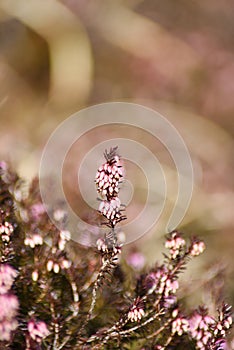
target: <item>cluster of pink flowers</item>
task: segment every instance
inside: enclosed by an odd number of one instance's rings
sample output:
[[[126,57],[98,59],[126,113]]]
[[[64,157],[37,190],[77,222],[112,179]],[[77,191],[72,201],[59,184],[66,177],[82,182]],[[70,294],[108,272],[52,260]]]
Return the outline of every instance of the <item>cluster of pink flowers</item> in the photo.
[[[130,322],[135,322],[140,321],[145,314],[144,309],[144,304],[142,300],[138,297],[137,297],[130,308],[127,315],[128,320],[132,321]]]
[[[205,243],[203,241],[199,240],[195,240],[192,244],[191,246],[190,253],[191,256],[197,256],[203,253],[205,249]]]
[[[1,197],[0,226],[0,348],[28,349],[39,349],[46,348],[67,349],[122,348],[129,347],[134,348],[139,343],[143,350],[150,349],[159,349],[193,348],[199,350],[228,350],[227,337],[232,323],[231,308],[223,303],[217,317],[209,315],[206,307],[200,307],[194,312],[181,311],[178,279],[190,258],[200,255],[205,249],[204,242],[194,237],[188,243],[179,232],[173,231],[167,237],[165,246],[168,250],[162,263],[158,263],[148,272],[145,266],[145,258],[141,253],[134,250],[120,264],[121,240],[115,226],[125,218],[122,214],[124,208],[119,198],[119,185],[123,177],[123,167],[116,147],[105,153],[106,162],[98,170],[96,177],[97,190],[101,197],[99,212],[103,218],[106,234],[97,240],[97,251],[91,248],[83,249],[77,245],[76,256],[73,260],[73,245],[69,244],[71,233],[67,229],[67,216],[63,209],[55,208],[53,214],[54,218],[58,225],[52,225],[40,202],[40,195],[33,185],[29,191],[29,196],[22,201],[18,186],[17,198],[12,193],[18,180],[17,176],[10,173],[4,177],[8,179],[6,184],[2,178],[0,163],[0,193]],[[129,276],[127,263],[137,270],[136,274]],[[104,303],[108,303],[108,313]]]
[[[122,210],[123,212],[122,206],[120,200],[118,196],[119,192],[119,183],[122,179],[124,174],[123,167],[119,155],[117,155],[117,146],[108,152],[106,150],[105,155],[106,162],[101,166],[99,168],[96,174],[95,183],[96,181],[97,192],[101,194],[102,199],[99,208],[99,212],[108,220],[109,226],[113,228],[115,225],[123,219]]]
[[[4,294],[0,295],[0,341],[9,341],[11,337],[11,332],[15,330],[17,328],[18,324],[16,317],[19,305],[18,300],[16,296],[12,294]]]
[[[17,274],[17,271],[9,265],[7,264],[1,264],[0,267],[0,294],[3,294],[8,292],[11,288],[15,278],[16,278]]]
[[[148,291],[147,294],[151,294],[154,292],[157,294],[163,294],[165,298],[169,297],[171,294],[175,294],[178,288],[179,288],[179,284],[177,280],[173,277],[175,276],[170,276],[170,274],[168,270],[167,270],[165,266],[163,266],[158,268],[155,272],[152,272],[146,276],[145,283],[146,287]]]
[[[178,231],[173,231],[167,238],[166,243],[165,241],[165,246],[170,252],[170,258],[175,260],[175,259],[179,258],[185,254],[185,255],[189,255],[193,257],[197,256],[203,253],[205,249],[205,243],[201,240],[194,238],[191,242],[188,248],[186,246],[186,242],[185,240]]]
[[[179,314],[179,309],[177,308],[173,310],[172,315],[174,319],[171,326],[172,328],[172,335],[177,333],[179,337],[184,334],[188,334],[191,338],[195,340],[196,344],[196,348],[200,350],[227,350],[226,334],[232,324],[232,318],[230,315],[230,307],[224,304],[223,308],[224,312],[221,311],[219,314],[219,321],[215,320],[213,317],[209,316],[205,308],[199,307],[198,310],[194,311],[191,317],[187,318]]]
[[[30,338],[34,341],[38,343],[41,343],[42,340],[47,337],[50,333],[45,322],[41,321],[37,321],[33,319],[28,322],[28,331]]]
[[[10,290],[15,279],[17,275],[17,271],[8,264],[1,264],[0,267],[0,341],[9,340],[11,336],[11,332],[15,330],[18,324],[16,318],[17,313],[19,304],[16,296],[10,293]]]
[[[117,151],[117,147],[115,147],[108,152],[106,151],[104,155],[105,155],[106,161],[103,165],[100,166],[96,174],[96,180],[97,190],[101,195],[104,199],[105,197],[109,200],[118,196],[119,188],[118,189],[119,182],[123,176],[123,168],[119,157],[116,152]]]
[[[189,330],[189,321],[184,317],[180,315],[179,316],[179,311],[178,309],[174,309],[172,313],[172,316],[174,319],[172,323],[172,334],[173,334],[177,333],[180,337],[183,333],[187,333]]]
[[[101,201],[100,205],[99,206],[99,211],[102,215],[108,219],[108,221],[112,223],[114,227],[120,220],[121,218],[121,203],[119,198],[117,197],[114,198],[110,199],[110,201],[106,200]]]
[[[180,253],[181,249],[185,246],[186,242],[185,241],[178,233],[179,232],[172,232],[172,233],[168,239],[166,240],[165,247],[169,249],[170,249],[170,254],[172,258],[172,259],[176,259],[176,258]]]
[[[200,310],[195,311],[191,318],[189,320],[189,330],[192,337],[192,338],[196,340],[196,344],[198,349],[205,350],[207,349],[207,345],[209,341],[212,336],[211,330],[211,326],[215,324],[215,320],[210,316],[203,311],[205,310]]]

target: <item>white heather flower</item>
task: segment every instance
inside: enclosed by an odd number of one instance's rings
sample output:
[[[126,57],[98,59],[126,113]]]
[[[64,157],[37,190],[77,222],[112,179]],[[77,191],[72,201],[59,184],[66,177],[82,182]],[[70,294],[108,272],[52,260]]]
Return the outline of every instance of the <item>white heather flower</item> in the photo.
[[[66,245],[66,241],[61,239],[60,239],[58,243],[59,250],[63,251],[64,250]]]
[[[175,318],[178,316],[179,311],[176,307],[176,309],[174,309],[172,313],[172,317]]]
[[[42,339],[46,338],[49,334],[50,333],[45,322],[41,321],[38,321],[32,320],[28,322],[28,330],[30,337],[34,340],[39,343],[41,343]]]
[[[16,270],[9,265],[7,264],[0,264],[0,294],[2,294],[7,293],[10,289],[17,275],[18,274]]]
[[[128,319],[132,322],[141,320],[141,319],[144,315],[145,314],[143,309],[138,309],[136,308],[128,312]]]
[[[68,259],[63,259],[60,264],[61,268],[66,269],[70,268],[71,265],[71,261],[67,260]]]
[[[61,209],[58,209],[54,211],[53,216],[56,221],[60,221],[64,219],[66,217],[66,213],[65,211]]]
[[[58,274],[60,270],[60,268],[63,269],[69,269],[71,265],[71,261],[64,258],[61,258],[56,261],[51,260],[48,260],[47,265],[47,270],[48,272],[52,271],[56,274]]]
[[[62,230],[61,232],[60,230],[60,238],[58,244],[60,250],[63,251],[65,248],[67,241],[69,241],[71,239],[71,235],[70,231],[66,230]]]
[[[32,279],[35,283],[38,279],[39,275],[37,270],[34,270],[32,273]]]
[[[42,245],[43,243],[43,239],[41,235],[37,234],[32,234],[34,235],[29,235],[25,238],[24,243],[26,246],[30,246],[32,249],[35,248],[36,245]]]
[[[47,270],[48,272],[52,271],[53,267],[54,264],[52,260],[48,260],[47,265]]]
[[[0,234],[3,242],[7,242],[7,244],[10,240],[10,237],[14,230],[14,228],[12,224],[7,221],[4,221],[6,222],[0,224]]]
[[[220,337],[220,335],[223,337],[227,336],[226,335],[227,329],[228,331],[232,324],[231,309],[231,307],[227,304],[223,304],[221,310],[219,310],[219,319],[214,328],[214,335]]]
[[[53,269],[54,273],[57,273],[55,274],[59,273],[60,267],[58,263],[54,263],[53,265]]]
[[[61,239],[66,240],[64,241],[69,241],[71,238],[71,234],[69,230],[62,230],[61,229],[60,234]]]
[[[130,308],[127,316],[129,321],[130,320],[132,322],[136,322],[141,320],[141,318],[145,315],[144,308],[143,310],[144,305],[142,301],[139,297],[137,297],[134,302],[132,306]]]
[[[96,243],[98,250],[104,252],[108,251],[108,247],[102,238],[99,238]]]
[[[227,329],[230,328],[231,324],[232,326],[233,321],[231,316],[230,316],[225,320],[224,325]]]
[[[42,245],[43,243],[42,235],[41,237],[39,234],[35,234],[34,236],[33,234],[33,238],[35,245]]]
[[[10,235],[14,230],[13,225],[10,223],[6,221],[5,221],[4,225],[3,222],[0,226],[0,233],[5,233],[6,235]]]
[[[190,252],[191,256],[197,256],[201,254],[205,249],[205,243],[202,241],[195,241],[194,243],[193,241]]]

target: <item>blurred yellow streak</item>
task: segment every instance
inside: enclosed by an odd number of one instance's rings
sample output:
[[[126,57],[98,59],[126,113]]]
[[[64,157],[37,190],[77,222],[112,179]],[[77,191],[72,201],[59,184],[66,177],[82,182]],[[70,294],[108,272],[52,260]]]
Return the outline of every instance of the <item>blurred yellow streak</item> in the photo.
[[[47,41],[49,48],[51,69],[50,70],[50,101],[57,107],[63,107],[63,108],[75,106],[77,107],[85,104],[89,96],[92,85],[92,81],[93,61],[90,43],[86,32],[78,19],[64,6],[60,3],[54,0],[47,1],[29,0],[4,0],[0,2],[0,8],[9,15],[16,18],[36,32]]]

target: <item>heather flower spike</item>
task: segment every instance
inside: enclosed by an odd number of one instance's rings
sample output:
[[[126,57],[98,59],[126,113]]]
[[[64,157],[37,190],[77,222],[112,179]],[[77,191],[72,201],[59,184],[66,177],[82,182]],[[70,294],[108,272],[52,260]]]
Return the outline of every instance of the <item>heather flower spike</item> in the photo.
[[[99,207],[99,212],[106,220],[102,223],[111,229],[111,233],[109,234],[110,240],[105,238],[107,245],[112,245],[117,243],[115,227],[118,223],[126,219],[126,217],[123,213],[125,209],[125,206],[121,204],[119,196],[119,185],[123,179],[124,173],[123,165],[120,157],[118,153],[118,147],[113,147],[109,151],[105,150],[104,155],[106,162],[100,166],[96,174],[95,180],[97,191],[101,196]]]

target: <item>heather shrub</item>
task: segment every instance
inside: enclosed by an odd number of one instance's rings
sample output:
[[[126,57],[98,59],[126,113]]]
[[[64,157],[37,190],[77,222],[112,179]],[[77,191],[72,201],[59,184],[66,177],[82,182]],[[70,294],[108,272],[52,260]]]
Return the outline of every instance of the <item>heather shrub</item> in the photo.
[[[104,153],[104,163],[98,168],[95,179],[96,188],[99,198],[97,205],[101,223],[107,228],[107,233],[96,241],[96,247],[84,247],[72,241],[71,234],[66,226],[66,212],[61,208],[45,208],[41,200],[37,178],[33,180],[28,189],[15,172],[4,161],[0,165],[0,211],[1,215],[0,228],[0,349],[139,349],[143,350],[182,349],[224,350],[228,348],[227,338],[232,322],[230,306],[224,302],[217,306],[217,314],[210,314],[209,305],[197,305],[192,309],[187,309],[180,297],[180,284],[179,277],[191,259],[196,259],[205,250],[205,243],[195,236],[188,240],[176,229],[165,236],[165,246],[167,253],[163,255],[161,262],[155,262],[154,266],[134,271],[120,255],[124,247],[120,241],[117,229],[126,218],[127,209],[118,196],[126,170],[116,147]],[[51,223],[46,210],[50,210],[59,227]],[[136,253],[135,260],[140,259]]]

